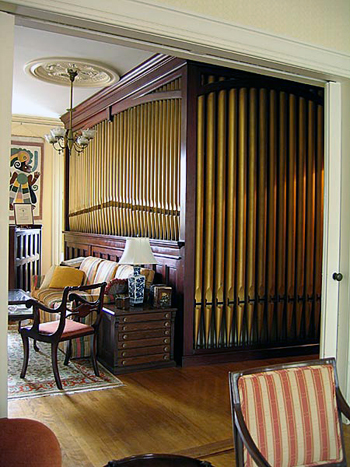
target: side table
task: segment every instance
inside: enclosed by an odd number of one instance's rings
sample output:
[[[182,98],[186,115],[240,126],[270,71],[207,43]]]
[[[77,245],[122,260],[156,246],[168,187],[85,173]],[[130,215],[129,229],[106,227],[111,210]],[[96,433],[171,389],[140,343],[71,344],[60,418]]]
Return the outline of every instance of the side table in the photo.
[[[31,298],[30,294],[26,292],[21,289],[10,289],[8,292],[8,321],[18,321],[18,327],[20,330],[21,322],[22,320],[31,319],[33,318],[33,312],[32,308],[26,308],[25,303]]]
[[[174,355],[174,324],[176,313],[176,308],[156,308],[146,305],[139,307],[131,307],[126,310],[111,304],[103,307],[99,333],[98,352],[98,360],[114,374],[118,374],[140,370],[170,367],[175,366]]]

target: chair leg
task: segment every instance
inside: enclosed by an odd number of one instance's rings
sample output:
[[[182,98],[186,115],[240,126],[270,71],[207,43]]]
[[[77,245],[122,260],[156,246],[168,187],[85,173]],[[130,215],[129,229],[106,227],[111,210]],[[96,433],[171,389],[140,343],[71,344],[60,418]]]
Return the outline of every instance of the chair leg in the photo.
[[[96,356],[97,338],[97,334],[93,334],[91,337],[91,357],[94,370],[96,376],[100,376]]]
[[[72,340],[69,340],[68,342],[68,346],[67,346],[65,358],[64,363],[64,365],[68,365],[71,357],[72,351]]]
[[[22,369],[20,375],[21,378],[24,378],[26,374],[28,364],[29,356],[29,341],[28,337],[22,334],[21,335],[21,336],[23,344],[23,349],[24,353]]]
[[[58,388],[58,389],[62,390],[62,385],[61,380],[59,374],[57,362],[57,357],[58,343],[52,343],[51,348],[51,356],[53,371],[55,379],[56,384]]]
[[[37,342],[35,339],[33,342],[33,347],[36,352],[39,352],[40,350],[38,346],[37,347]]]

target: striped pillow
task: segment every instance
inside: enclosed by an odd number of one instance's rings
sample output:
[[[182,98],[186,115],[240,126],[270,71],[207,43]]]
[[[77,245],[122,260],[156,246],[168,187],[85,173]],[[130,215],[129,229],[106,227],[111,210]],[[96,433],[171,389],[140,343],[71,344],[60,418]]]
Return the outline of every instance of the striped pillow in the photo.
[[[92,257],[90,256],[85,258],[83,262],[81,264],[79,269],[85,272],[86,278],[86,282],[84,283],[89,285],[94,283],[95,281],[95,276],[99,265],[103,260],[100,258]]]
[[[340,430],[335,391],[334,373],[332,365],[316,365],[307,367],[292,368],[245,375],[239,378],[238,387],[243,415],[249,431],[258,448],[270,464],[275,467],[311,466],[332,462],[340,462],[343,458]],[[244,465],[249,467],[255,464],[248,452],[244,447]]]
[[[94,283],[108,282],[113,279],[115,274],[119,264],[113,261],[106,260],[104,260],[100,263],[99,263],[97,271],[94,279]]]

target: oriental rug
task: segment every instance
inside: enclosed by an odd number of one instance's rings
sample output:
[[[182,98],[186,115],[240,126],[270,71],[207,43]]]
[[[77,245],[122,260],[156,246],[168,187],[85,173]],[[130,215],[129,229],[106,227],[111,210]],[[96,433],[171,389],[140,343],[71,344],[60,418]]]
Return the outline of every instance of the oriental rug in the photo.
[[[35,352],[33,348],[33,341],[30,339],[30,348],[29,361],[26,376],[23,380],[20,377],[23,359],[23,350],[21,337],[17,330],[9,330],[8,335],[8,400],[54,395],[64,395],[73,394],[79,392],[108,389],[123,386],[122,382],[107,370],[99,364],[100,377],[97,377],[94,373],[90,358],[70,361],[68,366],[64,366],[64,354],[60,350],[58,353],[58,366],[63,388],[63,390],[59,390],[56,385],[51,364],[51,347],[49,344],[38,342],[40,352]]]

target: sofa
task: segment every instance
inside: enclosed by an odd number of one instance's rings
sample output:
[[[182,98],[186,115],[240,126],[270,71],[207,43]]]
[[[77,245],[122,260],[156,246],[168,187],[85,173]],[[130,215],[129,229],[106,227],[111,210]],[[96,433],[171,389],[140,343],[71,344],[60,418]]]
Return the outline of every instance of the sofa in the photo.
[[[133,267],[129,265],[120,265],[114,261],[88,256],[82,260],[78,268],[78,262],[73,262],[74,267],[66,266],[52,266],[45,276],[32,276],[31,293],[32,297],[53,310],[59,306],[61,302],[64,287],[74,285],[89,285],[104,282],[108,283],[114,279],[122,279],[126,280],[133,272]],[[77,339],[72,342],[72,358],[85,357],[90,356],[90,341],[88,336],[84,338]],[[153,281],[155,272],[151,269],[141,268],[141,274],[145,275],[146,281],[146,289],[150,287]],[[40,310],[40,316],[41,322],[47,322],[58,318],[57,316]],[[90,301],[94,301],[97,297],[87,292],[83,292],[83,297]],[[95,318],[92,315],[86,318],[86,324],[91,324]],[[110,303],[112,300],[111,296],[105,295],[104,303]],[[79,283],[71,281],[73,276],[75,281],[80,281]]]

